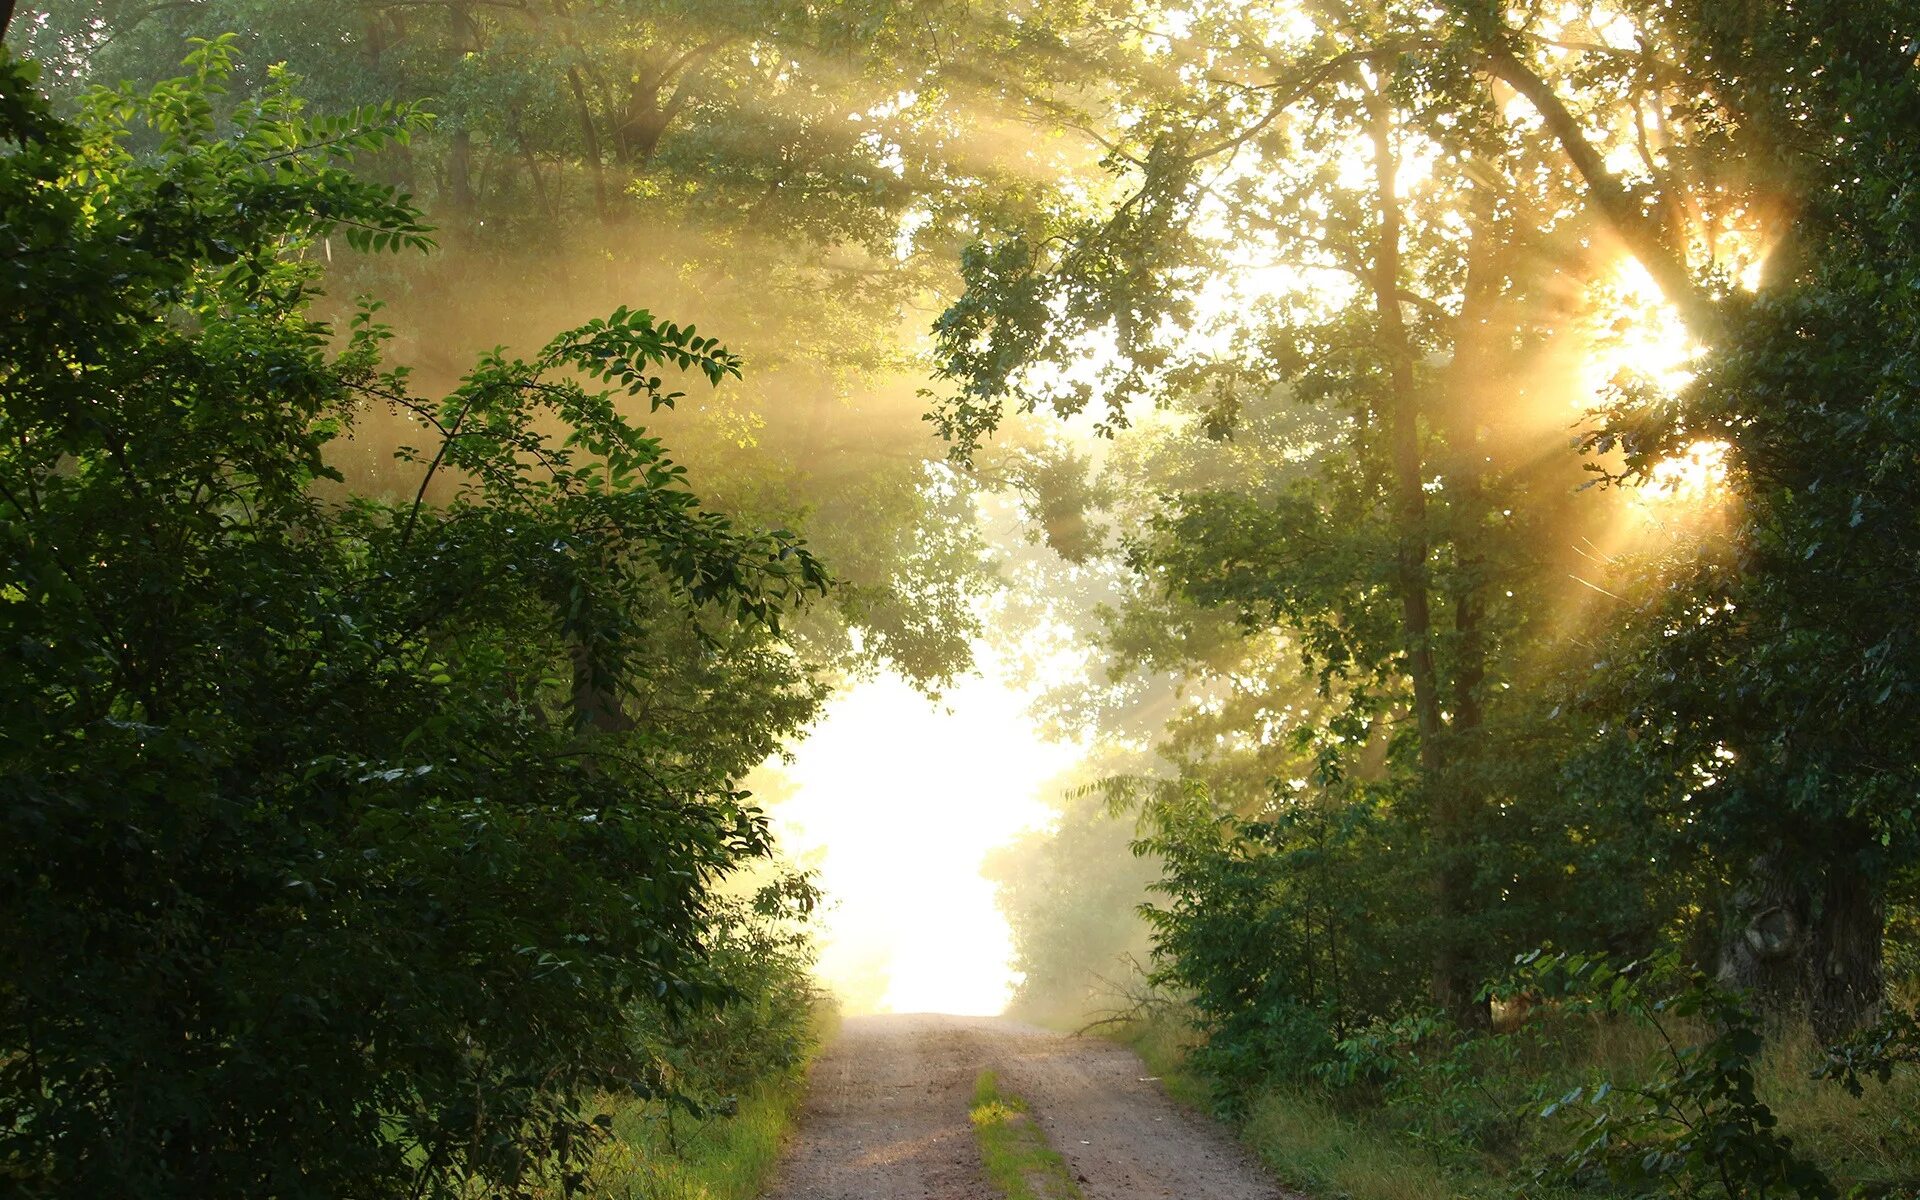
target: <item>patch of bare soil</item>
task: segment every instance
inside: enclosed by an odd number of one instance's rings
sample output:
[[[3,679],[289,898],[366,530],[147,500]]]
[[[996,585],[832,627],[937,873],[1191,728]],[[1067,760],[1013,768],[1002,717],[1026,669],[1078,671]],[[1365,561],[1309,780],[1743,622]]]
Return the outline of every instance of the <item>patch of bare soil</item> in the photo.
[[[981,1070],[997,1071],[1003,1091],[1018,1095],[1076,1177],[1087,1200],[1283,1200],[1287,1197],[1224,1131],[1171,1102],[1132,1052],[1101,1039],[1064,1036],[1007,1020],[913,1014],[852,1018],[813,1069],[806,1106],[771,1193],[772,1200],[996,1200],[984,1175],[967,1115],[974,1082]]]

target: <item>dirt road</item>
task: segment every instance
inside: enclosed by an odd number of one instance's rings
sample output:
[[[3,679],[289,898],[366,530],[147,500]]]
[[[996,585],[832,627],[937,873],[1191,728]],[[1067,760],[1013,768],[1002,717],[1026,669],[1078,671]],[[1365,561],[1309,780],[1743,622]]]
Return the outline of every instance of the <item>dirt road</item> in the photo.
[[[983,1174],[967,1113],[976,1076],[985,1068],[998,1072],[1002,1089],[1020,1097],[1073,1172],[1087,1200],[1279,1200],[1288,1195],[1266,1180],[1241,1148],[1217,1128],[1171,1103],[1133,1053],[1100,1039],[1067,1037],[1005,1020],[923,1015],[849,1018],[836,1042],[815,1065],[802,1120],[770,1194],[774,1200],[997,1200]]]

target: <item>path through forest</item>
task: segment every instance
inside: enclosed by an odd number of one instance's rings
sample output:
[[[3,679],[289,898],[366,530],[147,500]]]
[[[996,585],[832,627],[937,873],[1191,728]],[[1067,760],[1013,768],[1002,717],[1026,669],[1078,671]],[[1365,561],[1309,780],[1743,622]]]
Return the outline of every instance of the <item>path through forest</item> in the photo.
[[[852,1018],[814,1068],[800,1125],[771,1192],[773,1200],[997,1200],[983,1173],[967,1114],[974,1084],[981,1070],[997,1071],[1002,1089],[1020,1097],[1074,1173],[1087,1200],[1278,1200],[1285,1196],[1223,1131],[1171,1103],[1134,1053],[1098,1038],[1068,1037],[1003,1019],[912,1014]]]

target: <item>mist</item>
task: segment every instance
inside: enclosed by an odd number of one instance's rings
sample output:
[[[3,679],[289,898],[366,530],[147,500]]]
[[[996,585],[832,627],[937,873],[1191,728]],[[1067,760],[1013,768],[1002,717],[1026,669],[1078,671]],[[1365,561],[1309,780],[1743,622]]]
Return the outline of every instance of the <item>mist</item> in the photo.
[[[1920,900],[1917,400],[1920,73],[1903,5],[1134,3],[965,10],[900,4],[53,0],[0,7],[0,229],[17,242],[1,317],[1,837],[0,1111],[0,1173],[37,1195],[700,1196],[1048,1193],[1239,1198],[1278,1186],[1366,1200],[1472,1193],[1905,1195],[1920,1168]]]

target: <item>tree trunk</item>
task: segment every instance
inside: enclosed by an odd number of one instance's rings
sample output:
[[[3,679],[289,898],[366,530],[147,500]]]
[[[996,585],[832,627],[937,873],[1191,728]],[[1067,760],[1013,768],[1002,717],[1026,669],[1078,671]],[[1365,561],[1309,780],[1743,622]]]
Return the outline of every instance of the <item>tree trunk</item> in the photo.
[[[1855,854],[1842,853],[1828,866],[1818,910],[1808,930],[1805,985],[1808,1012],[1815,1030],[1823,1039],[1834,1040],[1877,1018],[1884,1000],[1884,939],[1887,912],[1884,891],[1871,873],[1860,868]],[[1869,844],[1864,830],[1856,830],[1853,842]]]
[[[522,149],[523,161],[542,216],[558,217],[558,211],[550,202],[544,181],[541,175],[537,159],[530,146],[523,142]]]
[[[1484,482],[1485,456],[1479,442],[1478,400],[1495,368],[1490,321],[1504,289],[1503,242],[1494,220],[1491,191],[1479,189],[1475,195],[1461,311],[1453,332],[1453,352],[1440,419],[1447,450],[1446,475],[1452,509],[1454,567],[1449,589],[1455,639],[1445,776],[1438,781],[1441,894],[1453,900],[1452,915],[1462,920],[1476,911],[1470,837],[1482,806],[1475,770],[1484,759],[1482,691],[1487,673],[1485,561],[1480,542],[1487,512]],[[1444,967],[1453,974],[1445,987],[1454,1017],[1464,1028],[1491,1028],[1491,1004],[1477,999],[1474,947],[1456,942]]]
[[[614,146],[622,161],[646,169],[667,129],[692,98],[695,82],[707,63],[726,43],[725,37],[698,45],[663,59],[656,56],[634,72],[618,126],[614,131]]]
[[[609,219],[609,206],[603,171],[602,153],[598,134],[577,65],[568,67],[567,76],[583,138],[585,154],[594,193],[597,215],[604,222]]]
[[[1763,854],[1752,861],[1744,884],[1734,893],[1725,926],[1717,981],[1751,993],[1763,1008],[1778,1013],[1792,1011],[1801,999],[1809,907],[1805,889],[1780,854]]]
[[[1453,683],[1453,736],[1458,743],[1480,729],[1487,656],[1484,622],[1486,581],[1482,576],[1485,566],[1480,539],[1488,510],[1484,483],[1486,456],[1480,445],[1479,401],[1498,367],[1490,322],[1504,290],[1504,240],[1494,222],[1493,195],[1488,189],[1475,189],[1462,306],[1453,331],[1453,355],[1448,374],[1442,427],[1448,452],[1447,480],[1455,516],[1453,523],[1456,568],[1450,589],[1458,647]]]
[[[667,126],[667,120],[658,89],[643,80],[632,87],[623,111],[618,140],[624,160],[644,169],[655,152]]]
[[[1510,86],[1531,104],[1586,184],[1590,201],[1633,256],[1646,268],[1667,301],[1677,309],[1689,329],[1702,341],[1710,341],[1722,322],[1719,306],[1696,284],[1681,245],[1663,241],[1662,220],[1642,207],[1631,191],[1606,168],[1604,154],[1587,140],[1581,124],[1546,81],[1502,44],[1494,44],[1481,53],[1481,67]]]
[[[1395,575],[1402,611],[1403,636],[1419,740],[1420,785],[1429,809],[1437,862],[1432,882],[1437,914],[1444,928],[1434,942],[1431,982],[1433,1000],[1462,1024],[1476,1024],[1475,983],[1468,961],[1459,951],[1459,926],[1469,907],[1469,890],[1460,862],[1458,806],[1447,794],[1440,688],[1433,650],[1426,499],[1421,441],[1421,399],[1414,373],[1414,352],[1400,307],[1402,221],[1397,198],[1397,164],[1390,103],[1382,89],[1369,95],[1370,129],[1376,178],[1379,237],[1370,278],[1388,366],[1387,422],[1393,473],[1392,487],[1398,538]]]
[[[1884,1002],[1885,893],[1880,881],[1860,866],[1858,850],[1871,844],[1864,830],[1849,825],[1837,851],[1818,864],[1806,861],[1804,850],[1787,848],[1755,858],[1733,899],[1722,942],[1718,982],[1749,992],[1762,1009],[1780,1016],[1805,1016],[1822,1039],[1832,1041],[1876,1019]]]
[[[460,212],[470,212],[474,205],[474,193],[471,180],[472,162],[472,137],[469,130],[461,125],[451,134],[447,170],[447,193],[449,206]],[[478,50],[478,38],[469,4],[453,4],[449,9],[453,49],[458,57]]]
[[[626,715],[615,684],[585,641],[575,640],[569,648],[572,671],[571,699],[576,730],[581,733],[601,734],[622,732],[632,728],[632,723]]]

